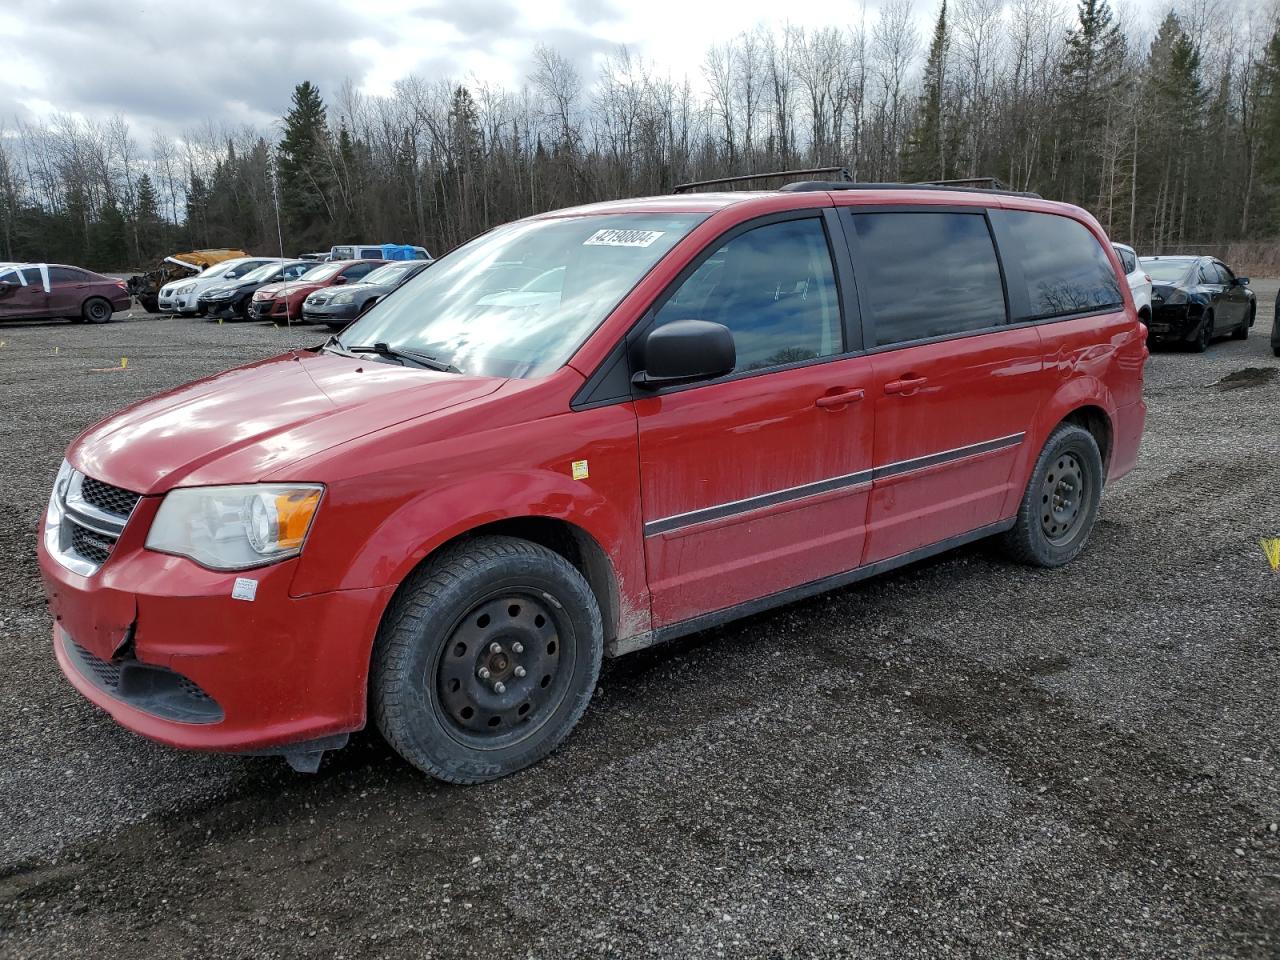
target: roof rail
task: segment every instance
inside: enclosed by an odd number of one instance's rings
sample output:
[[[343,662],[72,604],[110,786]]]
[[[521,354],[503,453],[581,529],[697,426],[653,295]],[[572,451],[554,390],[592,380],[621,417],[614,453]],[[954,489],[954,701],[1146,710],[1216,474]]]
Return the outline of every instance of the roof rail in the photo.
[[[852,190],[909,190],[969,192],[1015,196],[1034,199],[1042,199],[1039,194],[1007,189],[1002,186],[985,186],[978,183],[1001,184],[994,178],[973,178],[969,180],[938,181],[911,183],[889,182],[872,183],[833,181],[797,181],[781,187],[780,191],[793,192],[806,192]]]
[[[838,166],[791,170],[741,175],[683,183],[673,187],[673,193],[680,194],[704,187],[774,178],[807,176],[836,173],[840,175],[840,180],[835,183],[848,183],[853,179],[846,168]]]

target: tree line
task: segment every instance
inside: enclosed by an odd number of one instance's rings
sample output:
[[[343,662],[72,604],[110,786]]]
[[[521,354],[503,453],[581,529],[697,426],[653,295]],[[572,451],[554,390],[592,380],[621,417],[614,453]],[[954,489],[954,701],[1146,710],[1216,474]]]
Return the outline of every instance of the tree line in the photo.
[[[0,259],[70,262],[100,269],[141,267],[177,249],[224,246],[292,254],[352,241],[420,243],[440,253],[501,222],[553,208],[611,198],[669,192],[678,182],[796,167],[841,165],[860,181],[911,181],[994,176],[1010,186],[1088,207],[1113,236],[1146,252],[1272,236],[1280,223],[1280,39],[1275,12],[1239,15],[1220,0],[1186,0],[1154,24],[1125,22],[1102,0],[1081,0],[1073,11],[1056,0],[939,0],[931,31],[921,37],[911,0],[887,0],[871,22],[818,28],[760,27],[711,44],[694,78],[665,76],[625,47],[602,60],[588,78],[555,49],[539,46],[527,81],[518,88],[408,75],[386,96],[368,96],[349,81],[325,98],[312,82],[299,83],[277,130],[231,129],[210,121],[177,137],[155,132],[144,150],[121,116],[102,123],[64,116],[0,126]]]

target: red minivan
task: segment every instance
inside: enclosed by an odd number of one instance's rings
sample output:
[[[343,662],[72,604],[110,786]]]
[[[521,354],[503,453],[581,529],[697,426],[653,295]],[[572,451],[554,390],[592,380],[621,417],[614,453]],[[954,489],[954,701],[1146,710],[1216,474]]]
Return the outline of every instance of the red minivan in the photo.
[[[999,536],[1014,559],[1048,568],[1068,562],[1085,547],[1105,484],[1133,468],[1143,430],[1145,338],[1118,260],[1096,220],[1080,208],[1007,192],[801,181],[777,191],[665,196],[562,210],[499,227],[455,250],[326,343],[226,372],[137,404],[88,429],[71,444],[53,489],[39,549],[60,666],[77,689],[130,729],[177,747],[283,755],[305,770],[372,718],[394,749],[419,769],[453,782],[483,782],[533,764],[564,740],[591,699],[603,655],[618,655],[883,572],[980,538]]]

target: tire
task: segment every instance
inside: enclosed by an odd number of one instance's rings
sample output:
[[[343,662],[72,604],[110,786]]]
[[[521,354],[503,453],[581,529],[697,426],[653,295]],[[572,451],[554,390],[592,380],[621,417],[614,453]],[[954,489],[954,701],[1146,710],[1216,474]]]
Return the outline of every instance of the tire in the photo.
[[[1254,319],[1254,312],[1256,308],[1251,307],[1249,315],[1242,321],[1240,326],[1233,330],[1231,335],[1231,339],[1236,340],[1247,340],[1249,334],[1249,330],[1253,323]]]
[[[1212,340],[1213,332],[1213,316],[1212,311],[1207,311],[1203,317],[1195,339],[1191,344],[1191,351],[1198,353],[1203,353],[1207,351]]]
[[[1280,357],[1280,346],[1272,345],[1273,355],[1276,357]]]
[[[472,784],[496,779],[531,766],[555,749],[576,725],[593,694],[600,669],[603,633],[597,600],[583,576],[561,556],[542,546],[515,538],[488,536],[452,545],[413,574],[400,589],[384,617],[375,645],[370,677],[372,711],[380,731],[395,751],[419,770],[451,783]]]
[[[1073,559],[1083,550],[1096,519],[1104,477],[1102,460],[1097,443],[1090,432],[1076,424],[1062,423],[1051,434],[1037,460],[1018,510],[1014,527],[1003,535],[1003,546],[1012,558],[1027,565],[1049,568],[1059,567]],[[1056,508],[1056,498],[1061,494],[1067,507]],[[1074,498],[1064,487],[1068,484],[1074,487]]]
[[[85,322],[93,324],[102,324],[110,321],[114,311],[110,302],[100,297],[92,297],[85,301],[81,310],[81,317]]]

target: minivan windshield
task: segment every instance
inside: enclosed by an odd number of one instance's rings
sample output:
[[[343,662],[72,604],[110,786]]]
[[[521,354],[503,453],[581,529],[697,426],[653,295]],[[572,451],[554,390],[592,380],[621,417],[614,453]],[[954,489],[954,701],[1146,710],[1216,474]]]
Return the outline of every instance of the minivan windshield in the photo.
[[[535,378],[559,368],[620,301],[672,247],[706,217],[705,213],[588,215],[519,222],[501,227],[455,250],[401,288],[393,298],[382,301],[340,335],[339,347],[383,344],[394,350],[410,350],[472,375]]]
[[[1144,259],[1139,261],[1143,269],[1154,281],[1166,283],[1175,282],[1183,278],[1192,265],[1193,260],[1154,260]]]

